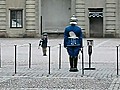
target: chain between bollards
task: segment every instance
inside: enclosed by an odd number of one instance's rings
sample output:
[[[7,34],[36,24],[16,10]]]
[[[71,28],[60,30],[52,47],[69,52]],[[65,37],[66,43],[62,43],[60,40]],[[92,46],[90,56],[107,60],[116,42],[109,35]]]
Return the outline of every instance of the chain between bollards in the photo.
[[[15,46],[15,52],[14,50],[15,56],[14,55],[15,61],[15,67],[14,65],[15,71],[15,75],[17,72],[16,68],[17,64],[16,62],[17,54],[17,45],[13,45]]]

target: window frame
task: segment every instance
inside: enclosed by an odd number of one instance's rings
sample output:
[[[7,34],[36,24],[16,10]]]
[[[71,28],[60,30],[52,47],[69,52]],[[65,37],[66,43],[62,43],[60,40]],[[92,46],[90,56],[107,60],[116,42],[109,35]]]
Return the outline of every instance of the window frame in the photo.
[[[10,28],[23,28],[23,9],[10,9]],[[16,13],[15,14],[15,19],[17,22],[17,19],[22,19],[19,21],[21,21],[20,25],[22,26],[18,26],[18,24],[19,23],[15,22],[15,27],[13,26],[12,21],[13,20],[12,16],[12,12]],[[21,12],[19,13],[21,13],[20,17],[17,17],[17,13]]]

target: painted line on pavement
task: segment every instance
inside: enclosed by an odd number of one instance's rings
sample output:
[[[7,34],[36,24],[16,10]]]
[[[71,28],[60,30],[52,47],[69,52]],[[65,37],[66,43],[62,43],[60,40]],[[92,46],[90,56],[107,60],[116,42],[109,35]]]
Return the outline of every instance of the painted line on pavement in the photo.
[[[97,48],[103,44],[111,40],[109,39],[107,40],[106,40],[96,45],[95,48]]]

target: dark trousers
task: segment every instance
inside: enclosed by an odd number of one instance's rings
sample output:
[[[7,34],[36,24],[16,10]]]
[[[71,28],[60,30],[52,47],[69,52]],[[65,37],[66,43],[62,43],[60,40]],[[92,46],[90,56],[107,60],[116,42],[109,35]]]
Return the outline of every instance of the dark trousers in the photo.
[[[74,56],[70,56],[69,58],[70,64],[70,71],[78,71],[77,68],[78,57],[76,56],[72,57]]]

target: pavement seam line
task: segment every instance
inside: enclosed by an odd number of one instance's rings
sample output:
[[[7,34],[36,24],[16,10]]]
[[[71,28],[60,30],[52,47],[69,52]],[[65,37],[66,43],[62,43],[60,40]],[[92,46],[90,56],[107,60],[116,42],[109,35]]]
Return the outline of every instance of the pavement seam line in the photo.
[[[113,90],[113,88],[114,88],[116,83],[118,79],[116,77],[112,82],[109,88],[107,89],[109,90]]]

